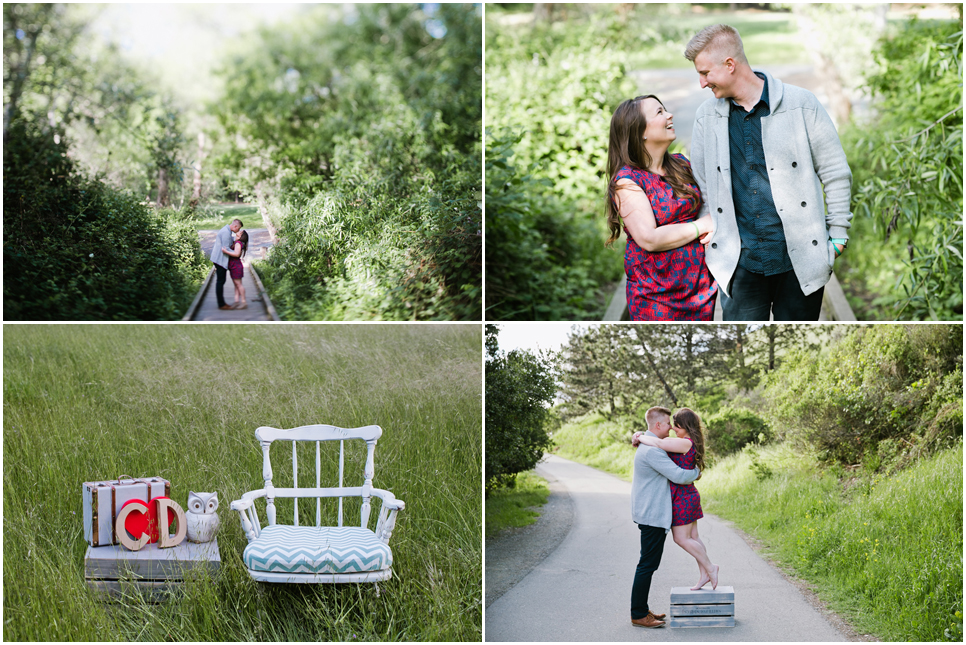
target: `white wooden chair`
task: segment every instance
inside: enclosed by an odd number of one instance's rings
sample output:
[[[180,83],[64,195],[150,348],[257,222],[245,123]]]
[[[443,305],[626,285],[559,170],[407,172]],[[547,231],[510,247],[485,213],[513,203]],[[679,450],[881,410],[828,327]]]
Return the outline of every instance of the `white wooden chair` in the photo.
[[[260,426],[255,433],[262,449],[264,488],[243,494],[242,498],[231,503],[231,509],[239,512],[243,529],[249,542],[243,553],[243,561],[254,580],[281,583],[330,583],[377,582],[391,578],[392,554],[388,544],[395,525],[396,513],[404,508],[404,502],[397,500],[391,492],[373,487],[375,446],[383,431],[378,425],[347,429],[326,425],[310,425],[286,430]],[[272,441],[292,441],[293,488],[276,488],[272,483],[273,473],[269,457]],[[363,485],[356,487],[343,487],[346,440],[364,440],[367,446]],[[321,488],[321,442],[339,441],[339,487]],[[314,488],[298,488],[297,442],[315,442],[316,475]],[[347,497],[361,497],[361,516],[359,526],[343,526],[343,499]],[[316,520],[314,526],[299,525],[298,498],[316,497]],[[276,498],[295,498],[293,526],[276,523]],[[322,498],[338,498],[338,523],[336,527],[322,526]],[[382,500],[375,532],[369,529],[371,496]],[[255,499],[265,498],[268,525],[262,529],[256,509]]]

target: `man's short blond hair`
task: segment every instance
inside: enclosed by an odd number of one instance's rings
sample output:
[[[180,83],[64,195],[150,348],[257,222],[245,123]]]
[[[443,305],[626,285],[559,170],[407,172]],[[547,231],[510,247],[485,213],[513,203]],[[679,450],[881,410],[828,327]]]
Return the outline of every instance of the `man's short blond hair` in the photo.
[[[685,58],[693,63],[696,56],[707,49],[715,64],[720,64],[729,56],[739,63],[749,64],[744,52],[740,35],[733,27],[723,24],[716,24],[704,28],[689,41],[685,51]]]
[[[670,421],[671,411],[664,407],[657,406],[648,409],[645,415],[645,419],[649,427],[664,417]]]

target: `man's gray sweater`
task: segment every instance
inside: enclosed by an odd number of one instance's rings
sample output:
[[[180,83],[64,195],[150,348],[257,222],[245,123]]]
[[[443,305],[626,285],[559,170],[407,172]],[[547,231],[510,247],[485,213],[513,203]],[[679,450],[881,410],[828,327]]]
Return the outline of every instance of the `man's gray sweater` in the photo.
[[[679,484],[687,484],[693,482],[701,474],[699,469],[686,470],[679,467],[672,461],[665,451],[641,443],[635,455],[631,497],[632,515],[633,521],[638,524],[664,528],[670,530],[672,518],[672,506],[669,480]],[[649,430],[646,435],[656,437]]]

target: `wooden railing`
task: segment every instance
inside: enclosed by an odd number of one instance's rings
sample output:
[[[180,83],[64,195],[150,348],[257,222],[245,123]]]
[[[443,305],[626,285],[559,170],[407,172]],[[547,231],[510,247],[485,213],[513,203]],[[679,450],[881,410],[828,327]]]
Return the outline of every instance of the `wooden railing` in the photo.
[[[822,311],[819,320],[824,321],[856,321],[856,317],[850,307],[840,284],[833,272],[825,287]],[[602,319],[604,321],[629,321],[629,316],[626,298],[626,275],[624,275],[618,285]],[[716,303],[714,321],[722,321],[720,303]]]

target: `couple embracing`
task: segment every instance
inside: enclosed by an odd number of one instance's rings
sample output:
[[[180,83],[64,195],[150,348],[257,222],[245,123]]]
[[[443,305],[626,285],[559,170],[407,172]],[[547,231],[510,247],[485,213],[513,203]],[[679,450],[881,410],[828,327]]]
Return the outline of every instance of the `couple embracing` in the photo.
[[[210,256],[216,272],[216,281],[215,290],[218,308],[222,310],[247,309],[246,293],[243,284],[244,268],[241,258],[245,255],[249,239],[248,232],[242,229],[243,225],[242,220],[236,219],[218,231]],[[234,300],[232,305],[227,304],[224,297],[224,289],[226,278],[229,273],[234,285]]]
[[[702,88],[710,88],[715,96],[698,107],[691,142],[691,159],[667,152],[675,137],[672,112],[654,95],[640,96],[620,104],[612,116],[608,156],[607,218],[611,234],[608,245],[626,231],[627,299],[631,320],[712,321],[716,296],[720,294],[724,320],[769,321],[818,320],[825,285],[831,277],[833,261],[846,249],[850,224],[851,172],[832,120],[813,94],[749,67],[738,31],[720,23],[701,30],[688,44],[684,56],[694,64]]]
[[[653,574],[660,565],[667,533],[672,531],[674,542],[694,557],[698,565],[700,577],[692,589],[696,590],[710,584],[712,589],[717,588],[719,566],[712,563],[698,533],[697,520],[703,516],[699,494],[693,482],[700,477],[700,471],[704,466],[705,444],[700,416],[688,408],[681,408],[672,417],[668,408],[652,407],[646,413],[647,433],[634,432],[632,443],[637,449],[635,456],[631,498],[632,516],[640,531],[640,557],[633,582],[631,602],[631,620],[635,626],[653,628],[665,626],[665,614],[655,614],[649,609],[648,598]],[[673,427],[676,437],[668,437]]]

